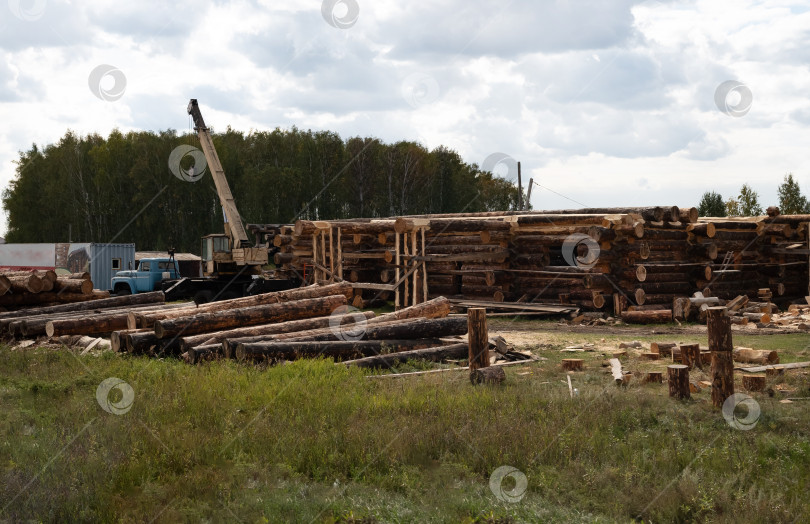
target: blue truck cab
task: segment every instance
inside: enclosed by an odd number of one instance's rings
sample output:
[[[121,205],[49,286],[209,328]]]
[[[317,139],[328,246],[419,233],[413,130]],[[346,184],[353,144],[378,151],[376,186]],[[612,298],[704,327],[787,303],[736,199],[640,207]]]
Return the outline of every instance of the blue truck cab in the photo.
[[[181,277],[177,261],[172,258],[147,258],[141,259],[136,270],[117,271],[111,282],[113,293],[117,295],[127,295],[153,291],[162,289],[162,282],[168,280],[175,280]]]

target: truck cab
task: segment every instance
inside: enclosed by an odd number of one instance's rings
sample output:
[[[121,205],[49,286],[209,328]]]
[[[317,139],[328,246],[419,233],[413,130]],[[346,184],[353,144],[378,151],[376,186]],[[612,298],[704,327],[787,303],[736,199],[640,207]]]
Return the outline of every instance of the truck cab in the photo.
[[[179,266],[174,258],[146,258],[140,260],[136,270],[117,271],[111,282],[113,293],[117,295],[127,295],[153,291],[162,289],[162,282],[166,280],[174,280],[180,278]]]

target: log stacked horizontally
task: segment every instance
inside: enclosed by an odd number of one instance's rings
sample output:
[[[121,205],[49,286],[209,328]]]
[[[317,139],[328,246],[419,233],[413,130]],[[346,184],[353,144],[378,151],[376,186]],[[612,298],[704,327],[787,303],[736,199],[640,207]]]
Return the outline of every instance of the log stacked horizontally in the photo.
[[[467,301],[568,304],[585,310],[609,312],[630,322],[664,322],[687,319],[705,321],[705,309],[737,300],[730,309],[733,324],[767,324],[776,304],[801,303],[808,294],[809,215],[768,216],[741,218],[699,218],[696,208],[650,207],[453,214],[329,221],[300,220],[293,226],[283,227],[273,243],[280,249],[275,258],[280,270],[318,279],[351,281],[356,288],[355,305],[372,304],[375,300],[393,298],[402,306],[441,295]]]
[[[17,270],[0,271],[0,308],[6,311],[19,310],[36,307],[43,307],[102,299],[110,296],[108,291],[94,290],[92,281],[89,273],[81,273],[58,275],[52,270],[33,270],[29,271]]]

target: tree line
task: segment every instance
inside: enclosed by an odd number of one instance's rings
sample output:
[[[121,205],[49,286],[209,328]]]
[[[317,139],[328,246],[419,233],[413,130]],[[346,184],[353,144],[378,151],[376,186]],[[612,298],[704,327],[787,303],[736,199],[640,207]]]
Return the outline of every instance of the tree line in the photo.
[[[454,151],[442,146],[430,151],[418,142],[404,141],[388,144],[373,138],[354,137],[345,140],[333,132],[292,129],[245,133],[229,129],[212,137],[242,218],[247,223],[290,223],[297,219],[330,219],[456,212],[515,210],[520,200],[517,185],[466,162]],[[19,153],[15,177],[1,195],[8,222],[7,242],[134,242],[139,250],[164,250],[172,246],[180,251],[198,252],[201,235],[223,232],[223,216],[212,178],[206,173],[196,182],[185,181],[172,174],[168,162],[173,150],[180,145],[200,146],[195,134],[178,135],[176,131],[122,133],[116,130],[106,138],[96,134],[81,136],[69,131],[56,143]],[[189,170],[194,158],[186,155],[181,168]]]
[[[726,217],[759,216],[764,214],[758,195],[748,184],[743,184],[738,195],[732,196],[725,200],[719,193],[712,191],[704,193],[698,206],[699,215],[711,217]],[[781,214],[810,214],[810,201],[802,193],[798,183],[794,178],[792,173],[787,173],[777,190],[779,202],[778,206]]]

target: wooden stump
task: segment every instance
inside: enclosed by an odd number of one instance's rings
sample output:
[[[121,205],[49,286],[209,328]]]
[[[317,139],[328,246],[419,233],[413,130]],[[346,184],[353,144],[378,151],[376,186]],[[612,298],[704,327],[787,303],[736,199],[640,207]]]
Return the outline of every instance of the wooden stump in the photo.
[[[748,391],[753,392],[764,391],[766,387],[766,376],[761,375],[747,374],[742,374],[742,382],[743,388]]]
[[[505,370],[500,366],[491,366],[477,369],[470,371],[470,380],[473,385],[483,384],[494,385],[502,385],[506,378]]]
[[[667,366],[668,374],[669,396],[681,399],[687,399],[691,397],[689,379],[689,368],[685,365],[676,364]]]
[[[643,380],[644,383],[663,383],[663,372],[653,371],[655,372],[648,372]]]
[[[584,359],[562,359],[562,366],[563,370],[570,371],[581,371],[583,368]]]
[[[707,326],[709,346],[711,353],[711,379],[712,383],[711,392],[713,405],[717,408],[721,408],[726,399],[734,393],[733,366],[733,348],[731,328],[731,323],[724,307],[710,307],[707,311]]]
[[[645,360],[658,360],[660,355],[658,354],[660,353],[652,352],[644,352],[646,353],[641,353],[640,357]]]
[[[697,366],[698,368],[702,368],[702,364],[699,344],[680,345],[680,355],[681,363],[687,366],[691,370]]]
[[[469,366],[471,371],[481,368],[489,367],[489,345],[486,318],[486,308],[469,308],[467,312],[468,324],[469,354]]]

